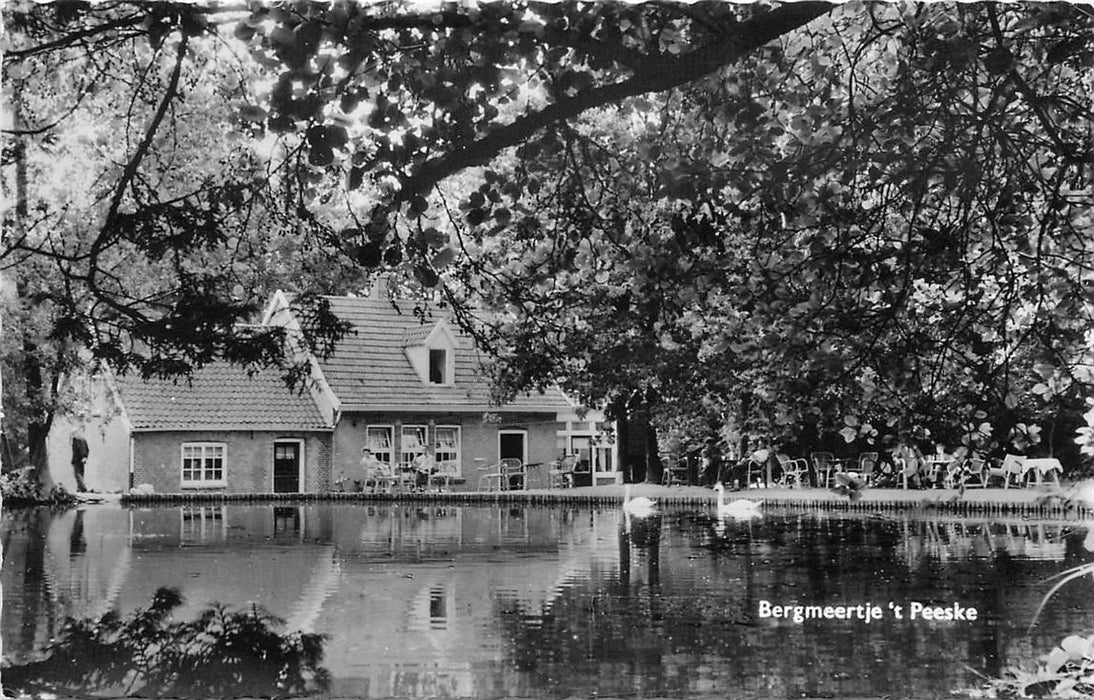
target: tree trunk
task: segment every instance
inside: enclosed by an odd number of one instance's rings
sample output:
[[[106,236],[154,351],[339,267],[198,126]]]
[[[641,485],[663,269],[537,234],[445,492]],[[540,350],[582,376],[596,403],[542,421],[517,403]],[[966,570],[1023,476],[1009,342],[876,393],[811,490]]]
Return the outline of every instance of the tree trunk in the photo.
[[[24,377],[24,392],[31,414],[28,418],[26,439],[27,443],[29,464],[35,471],[43,495],[48,495],[54,484],[48,465],[47,440],[53,414],[45,410],[46,403],[45,387],[38,345],[26,323],[21,330],[23,337],[22,348],[23,356],[22,369]],[[14,137],[13,159],[15,167],[15,228],[20,229],[28,217],[27,194],[26,136],[17,133]],[[16,83],[13,87],[12,102],[13,126],[17,132],[24,127],[22,115],[20,94]],[[16,299],[30,302],[24,279],[16,279]],[[22,231],[16,230],[16,235],[21,237]]]

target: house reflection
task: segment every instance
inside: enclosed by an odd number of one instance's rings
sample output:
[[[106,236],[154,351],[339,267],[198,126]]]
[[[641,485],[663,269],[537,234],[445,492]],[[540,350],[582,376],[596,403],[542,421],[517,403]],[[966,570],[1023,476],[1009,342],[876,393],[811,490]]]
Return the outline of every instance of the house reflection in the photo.
[[[89,508],[52,514],[43,509],[3,513],[4,657],[17,662],[45,645],[67,615],[82,617],[146,605],[159,585],[180,587],[188,605],[178,615],[191,615],[216,601],[235,608],[256,604],[285,619],[289,629],[329,634],[324,664],[333,673],[335,697],[484,697],[643,692],[636,679],[661,693],[713,693],[718,687],[764,694],[882,694],[893,687],[946,690],[966,676],[961,663],[988,673],[1019,653],[1036,655],[1091,618],[1087,590],[1065,590],[1031,640],[1020,632],[1039,600],[1045,576],[1086,559],[1077,524],[1051,521],[837,517],[770,513],[757,522],[720,524],[704,514],[680,514],[627,523],[618,509],[516,508],[384,503],[371,505],[199,506],[139,509]],[[985,622],[974,626],[876,625],[868,629],[837,625],[782,625],[755,615],[760,600],[827,604],[893,600],[961,601],[979,608]],[[859,664],[852,678],[828,673],[850,659]]]

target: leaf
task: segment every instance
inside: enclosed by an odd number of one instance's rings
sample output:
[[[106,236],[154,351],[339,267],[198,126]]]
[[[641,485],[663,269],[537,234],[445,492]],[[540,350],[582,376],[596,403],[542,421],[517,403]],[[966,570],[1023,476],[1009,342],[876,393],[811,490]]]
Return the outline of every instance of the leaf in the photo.
[[[1079,635],[1070,635],[1060,642],[1060,646],[1068,655],[1071,660],[1081,659],[1091,653],[1092,646],[1090,639]]]
[[[422,238],[424,243],[431,249],[439,249],[446,245],[448,241],[448,236],[434,227],[428,227],[422,231]]]
[[[239,117],[245,121],[262,122],[266,120],[267,116],[267,111],[255,105],[243,105],[239,111]]]
[[[423,265],[415,266],[415,275],[419,281],[424,287],[431,288],[436,286],[439,282],[439,275],[431,268]]]
[[[445,248],[441,250],[432,258],[431,263],[432,267],[436,269],[443,269],[452,263],[456,257],[456,251],[452,248]]]
[[[1045,658],[1045,670],[1050,673],[1056,673],[1069,659],[1068,653],[1059,647],[1055,647]]]
[[[856,429],[848,426],[840,430],[839,433],[842,436],[846,443],[852,443],[857,438],[858,434]]]
[[[352,191],[357,189],[362,185],[365,169],[361,167],[352,167],[349,172],[347,184],[348,188]]]

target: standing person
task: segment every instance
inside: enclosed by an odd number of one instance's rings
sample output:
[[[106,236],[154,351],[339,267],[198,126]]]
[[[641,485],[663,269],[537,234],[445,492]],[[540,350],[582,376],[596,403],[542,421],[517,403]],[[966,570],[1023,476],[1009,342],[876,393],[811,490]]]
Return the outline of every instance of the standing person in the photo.
[[[72,452],[72,463],[77,492],[87,492],[84,480],[85,468],[86,463],[89,453],[89,448],[86,440],[81,437],[75,436],[71,440]]]
[[[925,462],[922,453],[906,433],[901,433],[898,444],[894,452],[896,463],[903,469],[903,473],[910,488],[923,488],[925,481],[925,476],[923,469]]]
[[[720,462],[714,444],[707,442],[700,452],[700,476],[701,482],[704,486],[711,487],[717,482],[720,469]]]

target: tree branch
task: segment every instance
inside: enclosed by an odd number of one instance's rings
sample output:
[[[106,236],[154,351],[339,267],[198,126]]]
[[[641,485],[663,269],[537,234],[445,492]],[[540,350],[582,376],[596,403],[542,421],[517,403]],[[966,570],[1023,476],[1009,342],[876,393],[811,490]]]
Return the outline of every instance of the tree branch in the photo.
[[[125,193],[138,171],[143,158],[147,153],[172,101],[176,96],[182,69],[189,42],[187,35],[181,34],[176,54],[176,61],[163,97],[134,154],[128,161],[115,187],[103,225],[91,247],[89,258],[88,283],[92,291],[99,292],[96,282],[98,259],[113,237],[118,211]]]
[[[831,11],[836,6],[827,2],[802,1],[786,4],[772,11],[740,24],[736,29],[736,39],[728,39],[706,45],[682,56],[662,55],[641,60],[632,76],[622,81],[581,92],[572,97],[555,102],[540,110],[526,115],[449,154],[424,162],[417,171],[403,178],[401,190],[395,195],[395,203],[406,201],[433,188],[440,181],[466,168],[485,164],[507,148],[517,145],[541,129],[551,124],[571,119],[588,110],[617,102],[626,98],[652,92],[662,92],[694,81],[735,62],[751,51]]]

